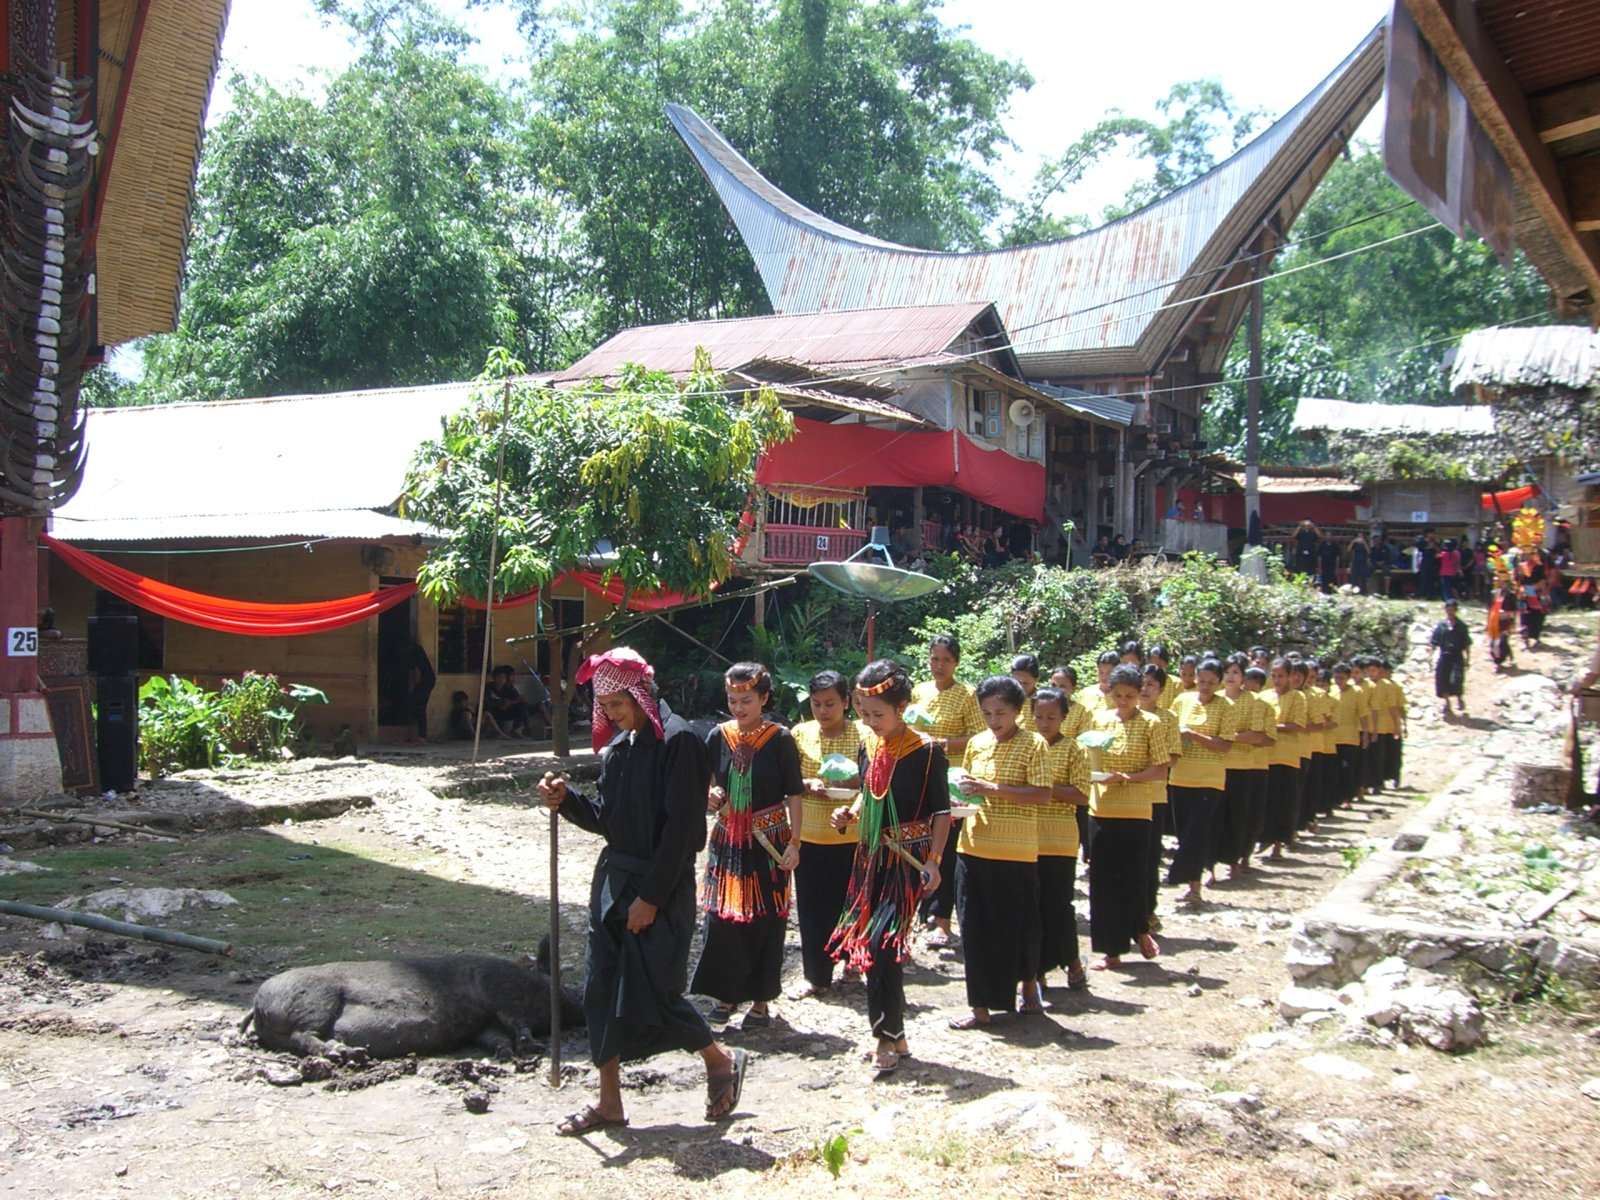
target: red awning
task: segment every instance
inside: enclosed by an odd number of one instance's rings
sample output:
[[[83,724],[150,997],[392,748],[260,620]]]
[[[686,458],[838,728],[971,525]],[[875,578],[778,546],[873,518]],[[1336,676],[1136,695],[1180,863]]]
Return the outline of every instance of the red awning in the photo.
[[[1028,520],[1044,521],[1045,474],[1043,467],[996,449],[985,449],[960,432],[896,432],[854,424],[832,424],[796,418],[794,439],[770,448],[758,465],[757,482],[767,487],[802,486],[835,488],[949,486],[979,501]]]

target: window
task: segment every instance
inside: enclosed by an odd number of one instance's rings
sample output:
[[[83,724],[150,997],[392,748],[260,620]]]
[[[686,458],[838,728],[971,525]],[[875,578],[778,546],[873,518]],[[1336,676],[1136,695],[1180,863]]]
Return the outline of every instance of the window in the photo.
[[[485,611],[458,606],[439,609],[435,666],[439,674],[455,674],[478,673],[482,664],[486,623]]]
[[[986,437],[997,440],[1002,437],[1003,427],[1001,404],[1001,394],[997,391],[988,391],[983,393],[984,401],[984,415],[985,419],[984,432]]]

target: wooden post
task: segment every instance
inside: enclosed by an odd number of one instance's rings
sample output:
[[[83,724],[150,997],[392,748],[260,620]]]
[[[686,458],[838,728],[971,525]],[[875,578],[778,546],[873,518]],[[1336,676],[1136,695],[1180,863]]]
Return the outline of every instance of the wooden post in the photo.
[[[1263,302],[1262,259],[1257,258],[1252,268],[1253,276],[1249,317],[1249,377],[1247,381],[1245,515],[1247,535],[1254,515],[1258,531],[1260,526],[1259,468],[1260,462],[1260,439],[1259,435],[1263,364],[1262,343]]]
[[[498,529],[501,507],[505,450],[512,390],[510,379],[503,384],[503,402],[497,465],[486,596],[484,644],[480,669],[480,678],[474,727],[472,765],[477,765],[484,714],[487,681],[491,659],[494,622],[495,579],[498,562]]]
[[[0,651],[0,802],[29,802],[62,790],[61,767],[46,700],[38,675],[38,537],[40,517],[7,516],[0,520],[0,636],[6,644]]]

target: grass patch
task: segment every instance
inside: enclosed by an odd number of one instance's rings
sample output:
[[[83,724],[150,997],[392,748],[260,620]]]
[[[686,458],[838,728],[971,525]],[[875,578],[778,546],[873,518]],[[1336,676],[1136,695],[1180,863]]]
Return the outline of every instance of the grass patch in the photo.
[[[4,890],[11,900],[52,907],[64,898],[119,886],[226,890],[238,905],[185,910],[152,924],[234,942],[236,955],[320,961],[462,951],[503,954],[508,948],[532,952],[548,924],[547,903],[541,899],[448,878],[427,869],[432,853],[321,840],[322,845],[296,839],[286,831],[254,829],[194,837],[186,842],[84,845],[32,852],[28,857],[49,871],[5,877]],[[104,914],[120,919],[120,909]]]

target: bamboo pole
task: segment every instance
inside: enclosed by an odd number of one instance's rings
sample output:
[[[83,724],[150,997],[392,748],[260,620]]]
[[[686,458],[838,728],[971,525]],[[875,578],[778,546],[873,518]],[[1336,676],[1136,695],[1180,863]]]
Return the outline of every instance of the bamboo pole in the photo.
[[[479,688],[474,726],[472,765],[477,766],[485,703],[488,672],[493,641],[495,582],[497,568],[499,523],[503,483],[503,473],[512,385],[509,379],[503,383],[503,402],[498,453],[486,595],[484,643],[480,671]]]
[[[31,905],[8,901],[0,901],[0,914],[71,924],[118,935],[220,955],[230,955],[233,944],[176,932],[119,921],[97,915]]]
[[[55,813],[21,807],[19,814],[28,818],[106,827],[144,835],[164,841],[177,842],[178,838],[146,827],[104,819],[73,814]]]

